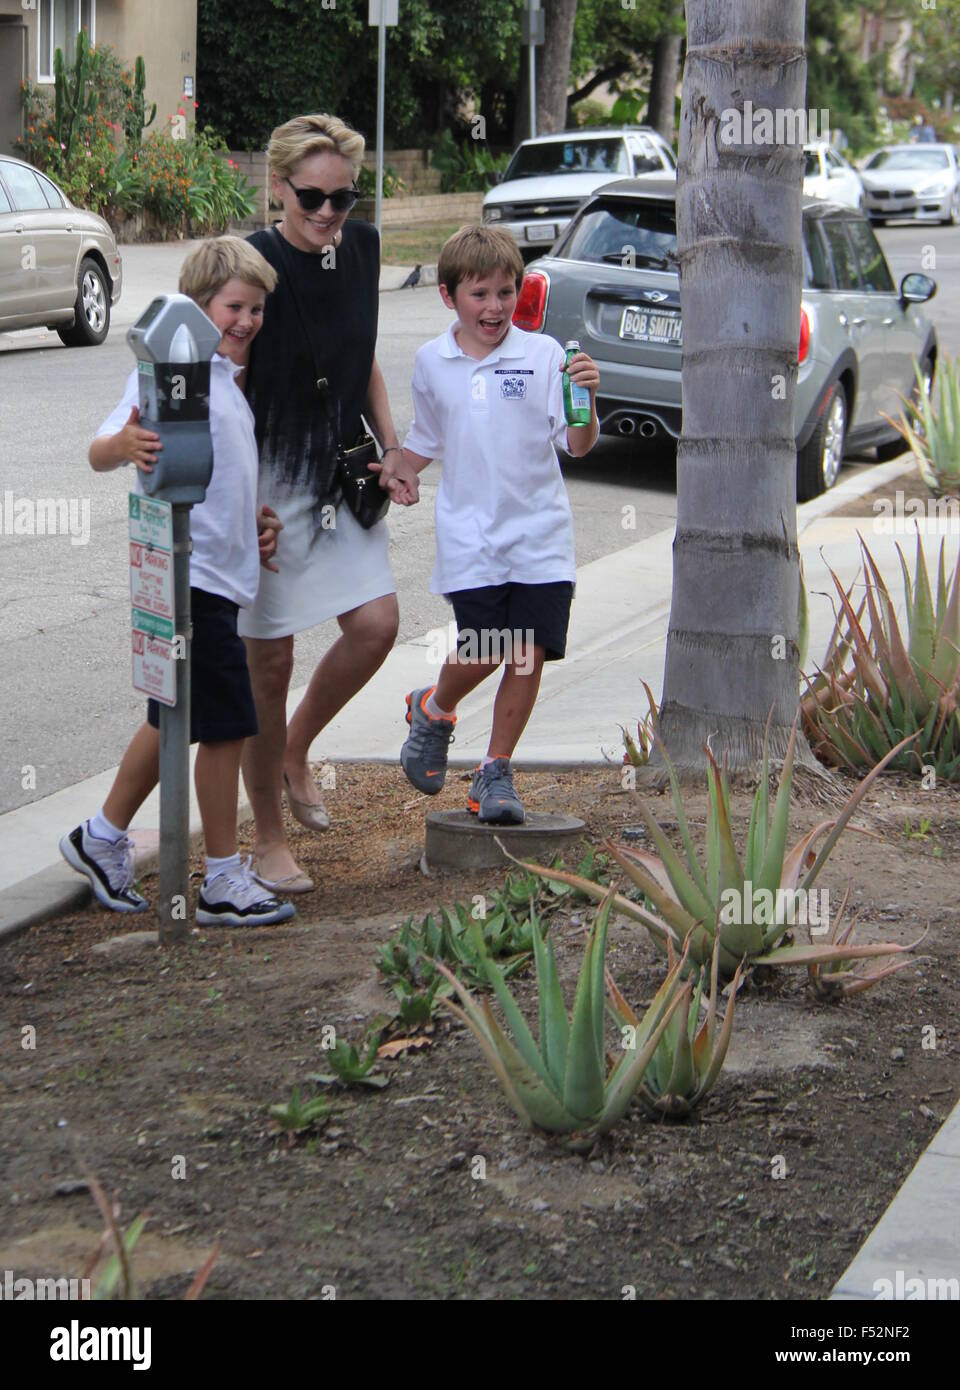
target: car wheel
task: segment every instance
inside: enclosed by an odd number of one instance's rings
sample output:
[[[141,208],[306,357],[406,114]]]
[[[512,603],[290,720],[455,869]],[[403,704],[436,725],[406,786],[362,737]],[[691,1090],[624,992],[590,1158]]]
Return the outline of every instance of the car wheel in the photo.
[[[894,460],[907,452],[910,447],[905,439],[899,436],[897,440],[876,447],[876,454],[878,463],[883,463]],[[933,359],[928,357],[921,366],[924,392],[929,399],[932,389],[935,369]],[[918,387],[915,383],[911,393],[911,403],[916,404],[918,397]],[[922,426],[914,426],[915,430],[922,439],[923,433]]]
[[[801,502],[809,500],[831,489],[836,483],[842,462],[847,423],[847,404],[845,391],[838,381],[830,389],[824,406],[810,439],[797,453],[797,499]]]
[[[950,206],[948,217],[942,219],[942,225],[956,226],[960,221],[960,189],[956,189],[954,193]]]
[[[78,289],[75,307],[75,321],[73,326],[56,330],[62,342],[68,346],[88,346],[101,344],[107,336],[110,322],[110,293],[104,272],[93,258],[84,258],[81,262],[78,274]]]

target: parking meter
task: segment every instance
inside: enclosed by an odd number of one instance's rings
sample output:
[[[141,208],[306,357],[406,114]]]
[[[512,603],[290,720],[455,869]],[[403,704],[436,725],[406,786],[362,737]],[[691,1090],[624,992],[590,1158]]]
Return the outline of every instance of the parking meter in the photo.
[[[194,301],[181,293],[157,296],[127,333],[127,340],[138,361],[140,423],[158,433],[163,447],[151,473],[141,473],[140,481],[144,494],[178,504],[202,503],[212,473],[213,459],[209,420],[210,363],[222,334]]]

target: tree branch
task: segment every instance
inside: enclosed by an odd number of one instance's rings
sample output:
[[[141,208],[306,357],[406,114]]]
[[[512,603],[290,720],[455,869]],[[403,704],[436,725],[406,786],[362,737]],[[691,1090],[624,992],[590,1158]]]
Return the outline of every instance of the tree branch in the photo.
[[[632,58],[628,55],[624,55],[599,71],[582,86],[567,96],[567,102],[569,106],[589,96],[597,88],[625,75],[633,67]]]

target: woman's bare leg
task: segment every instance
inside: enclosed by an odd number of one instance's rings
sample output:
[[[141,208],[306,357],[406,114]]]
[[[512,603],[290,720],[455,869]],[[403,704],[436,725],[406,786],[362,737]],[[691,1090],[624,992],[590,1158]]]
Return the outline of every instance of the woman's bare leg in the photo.
[[[370,679],[384,661],[395,641],[399,620],[397,599],[395,594],[373,600],[338,617],[341,635],[321,659],[287,728],[284,766],[295,798],[311,804],[319,804],[320,796],[307,762],[310,746],[317,735]]]
[[[281,804],[281,783],[286,742],[286,700],[293,668],[293,636],[275,639],[244,638],[260,733],[245,741],[242,760],[244,782],[256,822],[255,852],[265,877],[277,880],[300,872],[287,843]]]

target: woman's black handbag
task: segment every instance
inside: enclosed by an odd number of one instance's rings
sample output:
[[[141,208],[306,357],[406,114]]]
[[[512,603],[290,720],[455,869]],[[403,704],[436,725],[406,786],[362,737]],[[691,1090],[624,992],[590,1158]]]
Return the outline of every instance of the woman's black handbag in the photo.
[[[314,359],[315,380],[333,436],[337,441],[337,479],[345,503],[355,518],[364,529],[370,529],[385,516],[390,504],[389,494],[379,485],[379,475],[369,470],[368,463],[380,461],[376,441],[366,430],[362,431],[353,445],[343,448],[340,429],[339,405],[330,389],[328,379],[319,375],[319,364],[313,340],[307,326],[291,272],[282,234],[275,225],[273,229],[281,249],[281,256],[287,267],[290,290],[303,332]]]

